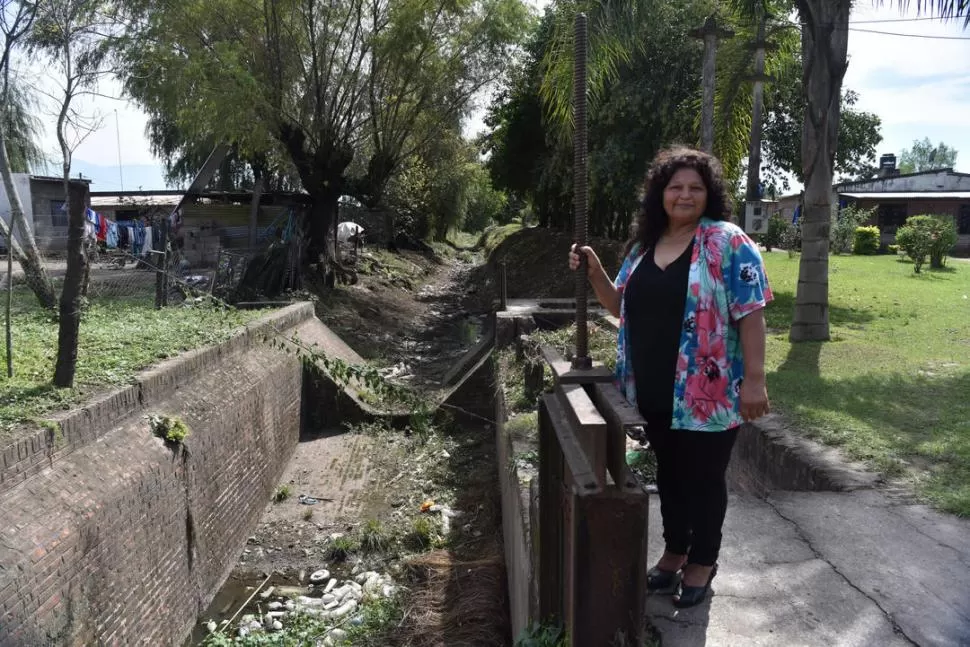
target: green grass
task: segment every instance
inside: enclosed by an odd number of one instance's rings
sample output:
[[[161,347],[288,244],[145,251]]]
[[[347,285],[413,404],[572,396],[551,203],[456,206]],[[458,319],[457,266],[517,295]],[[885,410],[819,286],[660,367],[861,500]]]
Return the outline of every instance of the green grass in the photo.
[[[765,255],[768,275],[777,299],[766,310],[769,329],[766,364],[771,402],[811,436],[843,448],[851,458],[860,459],[891,476],[903,476],[911,480],[918,492],[939,509],[970,517],[970,264],[954,262],[945,270],[914,274],[912,264],[892,256],[832,256],[830,267],[831,342],[791,344],[788,340],[800,259],[774,253]]]
[[[57,349],[57,322],[53,315],[40,309],[32,294],[24,288],[17,288],[14,293],[11,322],[12,329],[14,378],[0,378],[0,441],[10,439],[16,427],[32,423],[55,410],[72,406],[99,389],[129,383],[138,371],[181,352],[224,341],[243,324],[266,313],[258,311],[229,310],[205,305],[189,307],[171,307],[156,311],[147,300],[101,298],[94,300],[84,313],[80,329],[75,385],[73,389],[56,389],[51,385]]]
[[[521,223],[511,223],[506,225],[489,227],[482,234],[478,244],[482,249],[485,257],[488,258],[491,254],[506,238],[522,229]]]

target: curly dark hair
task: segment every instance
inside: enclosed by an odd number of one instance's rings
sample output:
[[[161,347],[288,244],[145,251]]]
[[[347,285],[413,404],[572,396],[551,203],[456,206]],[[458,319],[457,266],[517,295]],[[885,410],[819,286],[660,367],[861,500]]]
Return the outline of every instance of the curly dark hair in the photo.
[[[646,249],[656,244],[668,226],[669,218],[663,206],[663,193],[673,175],[679,170],[685,168],[694,169],[701,177],[707,190],[706,207],[703,216],[713,220],[727,220],[731,217],[732,203],[726,187],[721,164],[713,155],[686,147],[678,146],[659,151],[654,159],[646,175],[642,197],[632,236],[626,245],[624,254],[628,254],[635,243],[641,243],[641,249]]]

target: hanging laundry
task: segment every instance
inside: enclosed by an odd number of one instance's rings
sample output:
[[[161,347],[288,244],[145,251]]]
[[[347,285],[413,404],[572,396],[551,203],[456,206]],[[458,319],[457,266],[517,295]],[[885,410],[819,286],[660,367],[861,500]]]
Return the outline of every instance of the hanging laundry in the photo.
[[[99,242],[103,242],[106,241],[107,232],[108,228],[108,220],[100,214],[96,214],[98,218],[97,227],[97,237]]]
[[[132,255],[137,256],[142,255],[144,249],[145,231],[144,223],[140,221],[132,221],[133,229]]]
[[[106,246],[110,249],[116,249],[119,245],[119,228],[116,222],[109,221],[108,229],[106,239]]]
[[[152,227],[146,226],[144,229],[144,233],[143,254],[147,257],[153,249],[153,244]]]

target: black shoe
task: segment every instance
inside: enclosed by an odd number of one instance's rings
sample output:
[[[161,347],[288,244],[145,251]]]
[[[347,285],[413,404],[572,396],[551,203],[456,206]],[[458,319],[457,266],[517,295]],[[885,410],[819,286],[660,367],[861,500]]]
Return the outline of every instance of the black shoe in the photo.
[[[685,586],[682,579],[673,597],[673,605],[678,608],[686,608],[695,606],[701,603],[705,598],[710,588],[712,582],[717,572],[717,564],[714,564],[707,582],[704,586]]]
[[[647,591],[654,591],[668,589],[672,587],[680,570],[674,571],[665,570],[655,566],[648,571],[647,576]]]

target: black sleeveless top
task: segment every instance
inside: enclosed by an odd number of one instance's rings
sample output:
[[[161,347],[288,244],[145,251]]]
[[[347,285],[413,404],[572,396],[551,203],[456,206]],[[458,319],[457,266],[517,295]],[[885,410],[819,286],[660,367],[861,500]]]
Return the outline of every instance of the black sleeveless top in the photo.
[[[626,285],[624,293],[625,315],[632,366],[634,373],[638,408],[645,417],[672,415],[675,376],[687,294],[690,264],[694,242],[691,243],[683,253],[663,271],[655,264],[653,247],[646,252]]]

